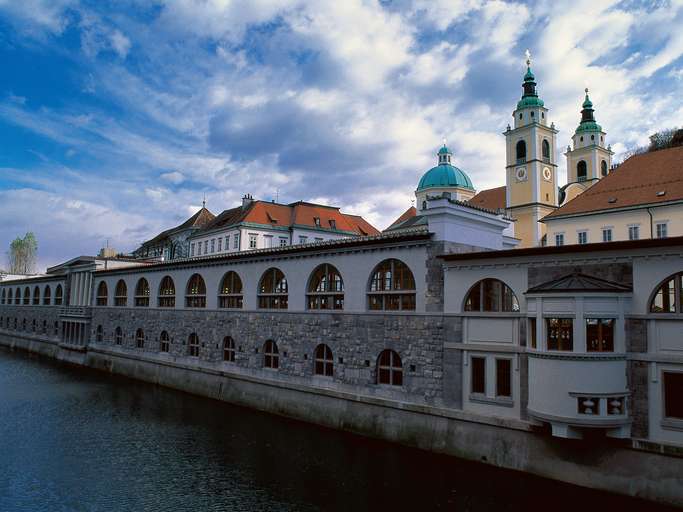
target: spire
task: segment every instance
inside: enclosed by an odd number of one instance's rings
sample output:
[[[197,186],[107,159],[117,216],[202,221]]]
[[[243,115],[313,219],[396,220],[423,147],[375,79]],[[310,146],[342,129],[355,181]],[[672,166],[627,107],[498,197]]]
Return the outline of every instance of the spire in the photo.
[[[523,95],[517,106],[518,109],[531,106],[543,106],[544,104],[542,100],[538,96],[536,89],[536,84],[535,77],[531,69],[531,54],[528,48],[525,52],[527,70],[524,76],[523,83]]]
[[[206,195],[204,192],[202,204],[202,208],[204,209],[206,205]]]
[[[589,97],[589,90],[586,86],[585,91],[585,96],[584,100],[582,104],[582,108],[581,113],[582,115],[579,127],[577,128],[577,132],[582,131],[601,131],[601,126],[597,124],[594,115],[594,111],[593,104]]]

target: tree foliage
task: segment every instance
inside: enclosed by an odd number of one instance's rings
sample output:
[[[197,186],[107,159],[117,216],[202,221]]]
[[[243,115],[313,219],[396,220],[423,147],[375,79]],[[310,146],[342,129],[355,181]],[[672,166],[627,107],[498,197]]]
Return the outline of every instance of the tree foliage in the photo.
[[[9,273],[14,274],[30,274],[35,272],[38,246],[35,236],[32,232],[27,232],[23,238],[18,237],[10,243],[8,255],[9,263]]]

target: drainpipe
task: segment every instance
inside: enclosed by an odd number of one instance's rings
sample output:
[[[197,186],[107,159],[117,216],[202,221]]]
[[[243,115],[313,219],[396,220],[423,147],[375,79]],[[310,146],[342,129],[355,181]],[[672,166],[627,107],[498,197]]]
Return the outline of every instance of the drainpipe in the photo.
[[[653,218],[650,207],[649,208],[648,206],[647,211],[650,217],[650,238],[652,239],[654,238],[653,233]]]

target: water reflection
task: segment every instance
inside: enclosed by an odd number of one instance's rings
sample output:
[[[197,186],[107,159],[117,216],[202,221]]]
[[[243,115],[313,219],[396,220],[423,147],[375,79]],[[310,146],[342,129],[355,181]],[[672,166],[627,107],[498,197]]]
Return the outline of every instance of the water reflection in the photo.
[[[0,511],[196,511],[418,510],[497,511],[546,509],[576,511],[590,503],[590,507],[638,507],[653,510],[652,505],[616,496],[593,492],[524,475],[353,436],[137,382],[71,367],[0,348]]]

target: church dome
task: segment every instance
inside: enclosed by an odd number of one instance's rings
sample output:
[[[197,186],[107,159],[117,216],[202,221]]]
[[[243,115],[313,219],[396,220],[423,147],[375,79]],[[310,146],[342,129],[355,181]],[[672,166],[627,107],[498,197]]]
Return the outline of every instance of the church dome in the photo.
[[[428,170],[422,177],[419,182],[417,190],[419,191],[430,188],[459,187],[475,190],[470,179],[465,172],[451,164],[452,152],[444,145],[437,154],[439,158],[438,165]]]

